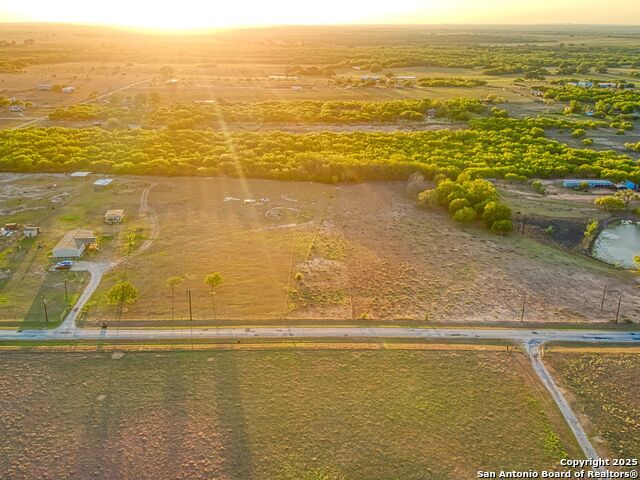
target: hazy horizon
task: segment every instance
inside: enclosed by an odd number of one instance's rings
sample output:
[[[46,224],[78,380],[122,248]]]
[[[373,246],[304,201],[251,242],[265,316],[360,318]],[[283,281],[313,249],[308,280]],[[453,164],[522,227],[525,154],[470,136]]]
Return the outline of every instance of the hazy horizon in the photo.
[[[253,0],[239,0],[221,10],[214,4],[204,4],[196,0],[185,0],[178,5],[113,0],[106,10],[78,0],[61,0],[54,4],[40,0],[18,4],[12,1],[0,0],[0,24],[70,24],[92,26],[109,26],[149,30],[203,31],[224,28],[272,26],[349,25],[476,25],[497,26],[520,25],[569,25],[640,26],[640,10],[632,0],[613,0],[605,4],[594,0],[567,0],[559,3],[552,0],[541,0],[534,5],[520,5],[508,0],[488,0],[481,3],[470,0],[451,0],[445,4],[427,0],[398,0],[392,4],[383,0],[341,2],[337,0],[328,0],[310,9],[301,10],[296,2],[289,0],[275,0],[267,4]]]

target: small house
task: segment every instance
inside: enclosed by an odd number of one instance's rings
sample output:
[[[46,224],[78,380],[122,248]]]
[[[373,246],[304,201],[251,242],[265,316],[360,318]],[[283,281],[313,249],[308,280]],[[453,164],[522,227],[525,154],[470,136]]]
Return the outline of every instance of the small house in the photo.
[[[598,83],[598,86],[601,88],[617,88],[617,83],[613,82],[601,82],[603,83]]]
[[[19,105],[12,105],[10,106],[9,107],[9,112],[24,112],[24,107],[23,107]]]
[[[120,209],[113,209],[105,211],[104,219],[105,223],[110,224],[118,223],[122,223],[124,219],[124,210]]]
[[[593,82],[589,81],[580,81],[576,83],[577,88],[578,87],[585,88],[590,88],[593,86]]]
[[[87,247],[96,243],[96,236],[92,231],[88,230],[77,229],[67,232],[54,248],[52,252],[54,258],[76,258],[81,257]]]
[[[39,233],[39,227],[35,226],[24,226],[23,229],[23,235],[28,238],[31,238],[36,237]]]
[[[95,191],[99,191],[103,190],[112,184],[113,180],[114,179],[108,178],[104,178],[106,179],[101,179],[97,180],[93,183],[93,187]]]
[[[18,229],[18,224],[16,223],[8,223],[4,225],[4,230],[9,231],[17,231]]]
[[[74,86],[66,86],[61,89],[62,93],[73,93],[78,88]]]

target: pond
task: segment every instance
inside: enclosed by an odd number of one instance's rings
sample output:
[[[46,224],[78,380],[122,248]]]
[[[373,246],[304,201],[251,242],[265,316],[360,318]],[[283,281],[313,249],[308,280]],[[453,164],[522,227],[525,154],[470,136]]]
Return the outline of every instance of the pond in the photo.
[[[628,221],[623,221],[618,223],[607,226],[598,236],[593,245],[592,252],[593,256],[608,263],[628,268],[634,268],[634,256],[640,255],[640,223]]]

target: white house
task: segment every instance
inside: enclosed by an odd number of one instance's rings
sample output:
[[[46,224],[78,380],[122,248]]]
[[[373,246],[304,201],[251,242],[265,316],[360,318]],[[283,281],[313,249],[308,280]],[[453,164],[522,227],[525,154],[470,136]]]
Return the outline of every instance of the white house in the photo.
[[[9,107],[9,111],[12,112],[23,112],[25,108],[19,105],[12,105],[10,106]]]
[[[61,89],[62,93],[73,93],[77,88],[78,87],[72,86],[66,86]]]
[[[26,237],[30,238],[35,237],[38,235],[39,231],[39,227],[35,226],[24,226],[23,229],[23,235]]]
[[[96,243],[96,236],[92,231],[88,230],[77,229],[67,232],[64,236],[53,249],[52,253],[54,258],[78,258],[83,254],[87,246]]]
[[[113,209],[111,210],[107,210],[104,216],[104,220],[106,224],[122,223],[124,218],[124,210],[120,209]]]

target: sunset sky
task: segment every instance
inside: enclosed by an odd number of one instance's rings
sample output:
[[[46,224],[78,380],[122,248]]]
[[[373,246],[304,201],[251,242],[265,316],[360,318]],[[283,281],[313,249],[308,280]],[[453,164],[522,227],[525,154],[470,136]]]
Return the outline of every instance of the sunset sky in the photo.
[[[112,0],[105,2],[81,0],[0,0],[0,22],[54,22],[113,25],[117,26],[180,30],[252,25],[313,24],[357,24],[396,23],[419,24],[448,23],[577,23],[604,24],[640,24],[640,8],[636,0],[539,0],[532,2],[513,0],[326,0],[319,2],[308,2],[297,0],[237,0],[221,2],[209,0],[182,0],[178,2],[159,1]]]

